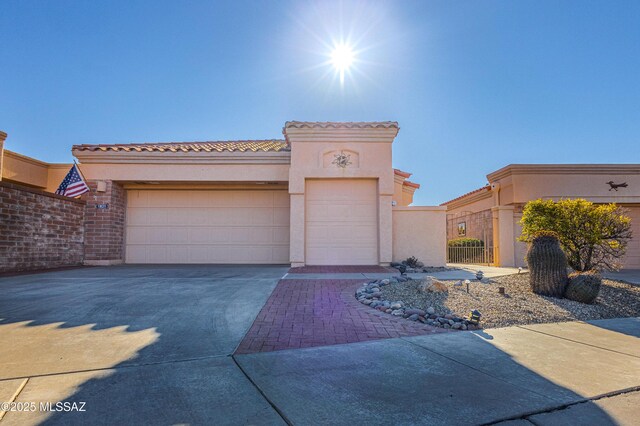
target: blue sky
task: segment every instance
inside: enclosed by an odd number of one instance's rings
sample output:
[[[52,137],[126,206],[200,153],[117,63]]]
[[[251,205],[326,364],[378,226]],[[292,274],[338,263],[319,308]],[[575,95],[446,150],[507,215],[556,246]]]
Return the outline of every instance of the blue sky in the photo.
[[[0,1],[0,128],[9,134],[6,148],[47,161],[70,162],[72,144],[281,138],[282,125],[288,120],[333,121],[397,120],[402,128],[394,145],[394,166],[410,172],[423,187],[416,193],[416,204],[438,204],[484,184],[486,174],[509,163],[640,163],[640,1],[355,1],[351,2],[199,1]],[[342,86],[327,61],[333,41],[348,40],[357,52],[357,62]]]

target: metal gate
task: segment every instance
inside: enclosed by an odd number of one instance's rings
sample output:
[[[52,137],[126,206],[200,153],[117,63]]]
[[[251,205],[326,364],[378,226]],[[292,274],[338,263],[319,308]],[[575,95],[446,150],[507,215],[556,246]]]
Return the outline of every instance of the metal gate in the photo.
[[[492,265],[494,262],[494,252],[493,247],[483,245],[481,246],[477,246],[447,247],[447,263],[476,264]]]

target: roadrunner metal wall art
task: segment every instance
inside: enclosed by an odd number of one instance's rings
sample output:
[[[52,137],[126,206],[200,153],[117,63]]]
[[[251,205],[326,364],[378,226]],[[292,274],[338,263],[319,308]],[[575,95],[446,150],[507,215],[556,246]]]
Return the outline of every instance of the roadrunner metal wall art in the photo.
[[[607,183],[610,187],[609,191],[614,190],[617,192],[618,190],[618,188],[627,188],[628,186],[629,185],[625,182],[617,184],[612,181],[607,182]]]

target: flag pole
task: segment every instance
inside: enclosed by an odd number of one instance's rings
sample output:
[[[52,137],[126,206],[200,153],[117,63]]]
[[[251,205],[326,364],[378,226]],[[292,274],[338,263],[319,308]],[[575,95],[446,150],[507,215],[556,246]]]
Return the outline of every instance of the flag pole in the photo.
[[[79,172],[80,175],[84,182],[88,187],[87,181],[85,177],[80,168],[79,164],[77,163],[75,159],[73,159],[74,164]]]
[[[74,158],[73,160],[74,164],[80,175],[80,176],[88,190],[89,194],[91,191],[88,184],[86,179],[83,174],[78,164]]]

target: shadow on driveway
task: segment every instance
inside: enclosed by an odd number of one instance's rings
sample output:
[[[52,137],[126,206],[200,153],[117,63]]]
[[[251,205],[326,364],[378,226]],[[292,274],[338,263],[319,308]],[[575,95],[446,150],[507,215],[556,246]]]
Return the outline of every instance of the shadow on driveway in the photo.
[[[86,402],[86,413],[8,413],[2,422],[63,424],[212,423],[226,417],[229,423],[277,423],[282,421],[241,372],[229,356],[233,352],[278,281],[288,268],[276,266],[124,266],[64,271],[0,279],[0,340],[6,343],[0,349],[0,393],[3,386],[15,389],[27,379],[26,385],[16,401],[57,401]]]
[[[522,328],[489,330],[492,340],[466,332],[237,356],[235,362],[230,356],[286,268],[270,267],[136,267],[122,266],[0,279],[0,340],[11,344],[0,347],[0,395],[27,382],[16,401],[54,401],[85,402],[86,413],[8,413],[2,421],[8,424],[283,424],[283,417],[292,424],[482,424],[556,408],[639,384],[640,358]],[[596,407],[599,424],[613,424],[607,413]]]

